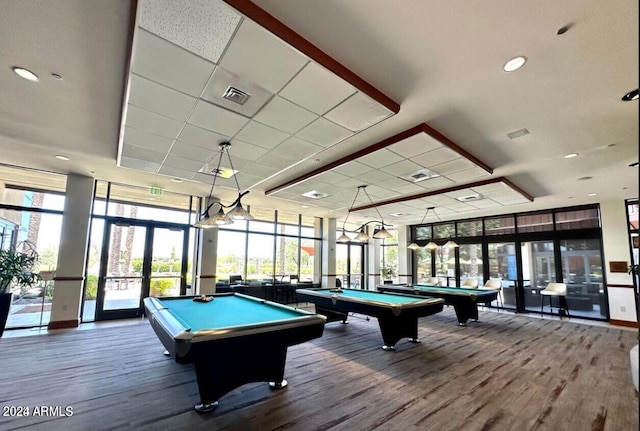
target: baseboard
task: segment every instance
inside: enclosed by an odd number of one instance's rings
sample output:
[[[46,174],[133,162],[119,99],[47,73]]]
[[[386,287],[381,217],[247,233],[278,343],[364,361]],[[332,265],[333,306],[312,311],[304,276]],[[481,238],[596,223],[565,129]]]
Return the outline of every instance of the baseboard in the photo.
[[[610,319],[609,322],[611,325],[622,326],[627,327],[638,328],[639,326],[638,322],[618,320],[612,319]]]
[[[48,327],[49,330],[62,329],[77,328],[79,325],[79,320],[77,319],[73,319],[75,320],[57,321],[49,322]]]

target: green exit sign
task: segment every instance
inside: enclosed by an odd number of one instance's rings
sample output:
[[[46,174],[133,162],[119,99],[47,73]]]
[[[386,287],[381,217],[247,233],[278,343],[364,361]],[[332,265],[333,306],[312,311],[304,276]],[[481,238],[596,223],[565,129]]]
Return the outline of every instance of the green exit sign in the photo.
[[[150,194],[153,195],[162,195],[163,189],[159,187],[151,187],[150,190]]]

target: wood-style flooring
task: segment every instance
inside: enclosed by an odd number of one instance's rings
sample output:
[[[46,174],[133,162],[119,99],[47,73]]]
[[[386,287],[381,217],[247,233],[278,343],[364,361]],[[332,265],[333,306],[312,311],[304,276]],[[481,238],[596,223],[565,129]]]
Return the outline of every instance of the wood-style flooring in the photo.
[[[285,375],[290,385],[283,390],[271,391],[266,383],[247,384],[222,397],[217,411],[202,416],[192,409],[199,399],[192,365],[179,364],[163,355],[163,347],[147,322],[89,330],[74,330],[43,335],[0,339],[0,404],[6,414],[9,406],[30,408],[29,417],[0,417],[0,430],[297,430],[436,430],[517,430],[634,431],[638,429],[638,395],[632,386],[628,352],[638,339],[635,331],[480,310],[480,322],[470,322],[467,327],[459,327],[453,309],[446,307],[442,313],[420,319],[419,334],[422,343],[398,342],[396,352],[384,352],[377,320],[354,315],[347,326],[337,322],[326,325],[323,337],[289,349]],[[72,416],[34,416],[39,406],[51,406],[49,413],[60,413],[70,406]]]

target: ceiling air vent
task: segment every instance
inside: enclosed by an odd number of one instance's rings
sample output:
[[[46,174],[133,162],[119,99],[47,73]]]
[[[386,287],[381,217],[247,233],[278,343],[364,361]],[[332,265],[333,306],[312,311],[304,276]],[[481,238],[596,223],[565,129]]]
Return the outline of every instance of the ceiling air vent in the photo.
[[[482,199],[482,196],[479,194],[471,194],[473,195],[469,195],[458,197],[456,199],[461,202],[465,202],[476,201]]]
[[[410,182],[415,183],[433,178],[441,176],[440,175],[427,169],[421,169],[417,171],[405,176],[400,176],[399,178],[403,179]]]
[[[525,128],[508,133],[507,135],[510,139],[514,139],[529,134],[529,131]]]
[[[226,90],[222,96],[223,98],[231,101],[240,105],[242,105],[249,99],[250,95],[236,88],[229,86]]]
[[[317,192],[319,191],[312,190],[301,195],[303,196],[314,199],[321,199],[329,196],[329,194],[325,193]]]

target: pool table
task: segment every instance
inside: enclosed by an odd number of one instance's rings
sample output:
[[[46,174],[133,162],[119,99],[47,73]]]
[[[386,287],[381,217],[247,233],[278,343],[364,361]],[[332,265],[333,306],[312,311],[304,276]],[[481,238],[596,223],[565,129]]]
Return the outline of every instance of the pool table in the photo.
[[[194,363],[201,402],[195,406],[196,411],[203,413],[217,408],[219,398],[241,385],[252,382],[267,381],[272,389],[279,389],[287,385],[284,375],[287,350],[288,346],[302,343],[322,336],[326,317],[238,293],[222,293],[208,296],[210,302],[200,302],[201,297],[188,296],[176,297],[149,297],[144,299],[146,314],[153,329],[168,352],[179,363]]]
[[[401,338],[409,338],[411,342],[417,343],[417,318],[430,315],[443,311],[444,299],[426,298],[413,295],[390,293],[353,289],[324,289],[296,289],[298,302],[309,302],[315,304],[316,312],[327,317],[327,322],[339,321],[347,324],[348,312],[360,313],[377,318],[384,342],[383,350],[395,350],[394,346]]]
[[[499,292],[497,290],[481,289],[469,289],[454,287],[445,287],[416,284],[412,286],[386,285],[381,285],[377,286],[378,290],[384,292],[405,293],[444,299],[445,304],[453,306],[460,326],[466,326],[467,322],[470,318],[477,322],[478,318],[478,303],[489,303],[496,300]]]

